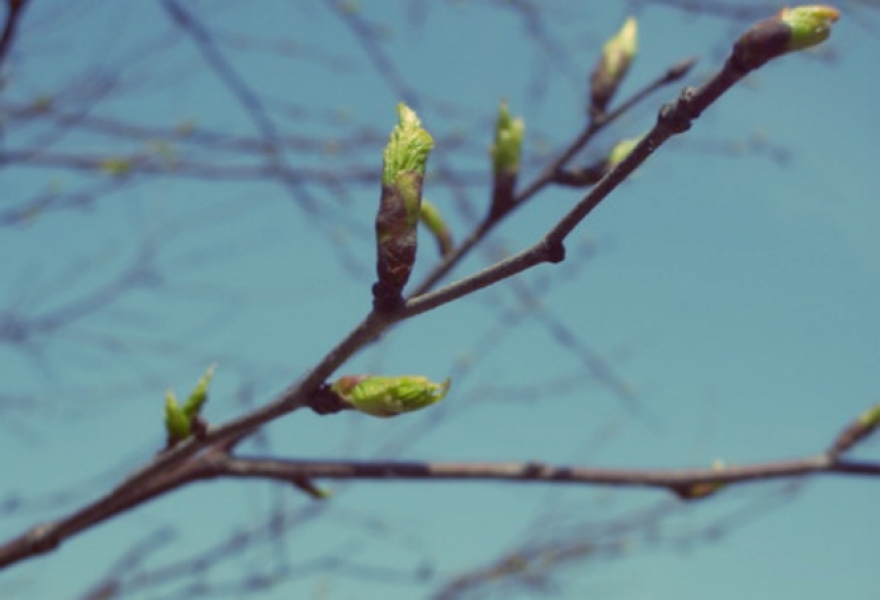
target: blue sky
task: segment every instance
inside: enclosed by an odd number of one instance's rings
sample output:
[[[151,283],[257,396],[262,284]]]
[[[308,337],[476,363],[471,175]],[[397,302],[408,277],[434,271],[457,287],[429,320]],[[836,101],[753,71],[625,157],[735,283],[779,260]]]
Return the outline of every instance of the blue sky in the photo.
[[[428,166],[459,169],[467,182],[459,196],[429,177],[425,193],[447,216],[459,240],[471,225],[465,205],[481,216],[487,207],[491,123],[501,98],[527,122],[525,181],[583,126],[587,76],[601,44],[631,13],[639,17],[640,53],[618,97],[626,96],[686,55],[700,57],[691,84],[715,71],[744,23],[684,13],[667,2],[558,2],[543,3],[543,46],[512,10],[480,2],[361,2],[360,14],[383,31],[381,45],[400,77],[380,77],[350,29],[321,2],[265,2],[257,10],[222,1],[187,4],[219,41],[218,47],[258,96],[279,131],[302,144],[282,155],[286,164],[344,180],[291,190],[253,177],[136,175],[81,207],[52,206],[0,231],[0,318],[31,324],[26,342],[0,337],[0,528],[3,540],[96,497],[162,447],[161,400],[168,386],[183,394],[211,362],[219,365],[206,417],[217,424],[273,397],[319,360],[369,310],[378,180],[343,178],[376,169],[402,93],[413,92],[421,120],[439,141]],[[705,112],[690,132],[661,149],[591,215],[569,242],[569,261],[525,273],[519,281],[541,293],[537,306],[525,306],[506,283],[407,322],[353,359],[340,373],[454,375],[452,391],[441,406],[385,422],[353,414],[322,417],[301,411],[274,423],[242,452],[294,458],[441,460],[529,460],[611,467],[692,467],[777,460],[820,453],[845,424],[877,399],[880,382],[880,256],[875,104],[878,14],[865,3],[848,2],[829,42],[817,52],[782,58],[754,74]],[[663,492],[487,483],[321,482],[336,495],[311,518],[314,502],[273,484],[221,482],[191,486],[77,536],[55,552],[0,573],[0,597],[20,599],[81,598],[135,543],[170,526],[175,542],[145,557],[143,569],[160,568],[263,522],[273,510],[302,519],[282,540],[263,544],[206,574],[212,584],[287,569],[292,577],[249,598],[430,598],[447,579],[487,565],[527,541],[591,541],[603,551],[556,574],[562,597],[624,597],[632,600],[873,597],[880,580],[874,561],[880,542],[875,481],[829,478],[745,486],[688,507]],[[8,115],[4,150],[42,147],[44,154],[115,158],[135,154],[245,170],[261,165],[261,156],[159,136],[175,127],[255,137],[255,124],[157,2],[36,2],[26,15],[0,98],[6,110],[51,98],[53,110],[155,128],[150,135],[116,136],[85,128],[60,136],[47,125]],[[574,190],[551,187],[513,215],[453,274],[458,278],[535,241],[582,195]],[[118,181],[105,171],[12,163],[0,171],[3,219],[39,193],[101,189]],[[601,135],[580,160],[594,160],[621,138],[643,133],[680,85],[660,91]],[[590,376],[582,357],[558,345],[542,316],[550,314],[634,391],[634,403]],[[661,521],[614,536],[602,528],[645,509],[669,511]],[[353,569],[308,571],[311,559],[329,556],[386,571],[374,578]],[[139,283],[79,314],[75,307],[128,275]],[[194,592],[174,585],[133,592],[131,598],[172,598]],[[438,261],[434,246],[422,240],[416,279]],[[317,220],[303,206],[303,188],[322,208]],[[855,454],[875,458],[879,445],[870,440]],[[422,568],[433,573],[426,581],[409,581]]]

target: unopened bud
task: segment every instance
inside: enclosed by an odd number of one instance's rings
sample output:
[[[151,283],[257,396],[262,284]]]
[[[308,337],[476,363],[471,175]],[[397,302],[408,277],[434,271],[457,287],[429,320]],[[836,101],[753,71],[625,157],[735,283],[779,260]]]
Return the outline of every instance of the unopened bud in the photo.
[[[638,31],[636,18],[629,17],[616,35],[607,41],[591,75],[591,100],[590,104],[591,112],[598,114],[604,113],[607,106],[627,72],[631,63],[637,52],[638,40],[637,35]]]
[[[811,5],[783,9],[776,15],[755,24],[741,36],[734,46],[732,58],[738,66],[746,71],[757,68],[770,60],[786,53],[812,47],[826,40],[830,34],[831,25],[839,19],[839,11],[832,7],[824,5]]]
[[[493,170],[496,177],[503,173],[518,173],[520,166],[522,141],[523,139],[525,126],[522,118],[513,118],[506,102],[501,102],[496,123],[494,142],[490,149],[493,165]]]
[[[421,221],[431,233],[437,242],[439,251],[441,256],[445,256],[452,251],[453,245],[452,237],[448,227],[440,212],[434,204],[423,198],[421,205]]]
[[[608,166],[612,168],[624,160],[632,151],[641,140],[639,136],[638,138],[630,138],[619,141],[608,154],[607,161]]]
[[[422,376],[347,376],[341,378],[330,386],[330,390],[335,393],[355,410],[378,417],[392,417],[403,413],[415,411],[439,402],[447,393],[450,383],[449,379],[441,383],[435,383]]]
[[[498,219],[512,208],[514,200],[514,192],[520,168],[522,144],[525,126],[523,119],[512,117],[506,102],[501,102],[497,118],[494,141],[490,149],[493,166],[493,181],[492,204],[490,208],[490,218]]]

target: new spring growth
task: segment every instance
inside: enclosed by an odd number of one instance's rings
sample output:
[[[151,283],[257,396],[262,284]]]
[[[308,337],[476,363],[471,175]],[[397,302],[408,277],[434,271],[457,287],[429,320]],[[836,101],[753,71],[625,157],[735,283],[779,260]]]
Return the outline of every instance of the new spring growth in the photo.
[[[490,154],[493,166],[493,196],[491,211],[492,216],[497,218],[509,209],[512,205],[515,186],[520,167],[522,144],[525,126],[523,118],[515,118],[511,115],[507,103],[502,101],[499,106],[498,117],[496,123],[494,142],[490,148]]]
[[[186,417],[178,403],[174,391],[170,389],[166,392],[165,399],[165,423],[169,446],[176,442],[181,441],[189,437],[191,430],[190,420]]]
[[[450,231],[441,214],[434,204],[423,198],[421,204],[420,220],[431,233],[437,242],[439,251],[442,256],[446,256],[453,248],[453,243]]]
[[[450,384],[449,378],[441,383],[436,383],[423,376],[344,376],[332,384],[329,389],[353,409],[376,417],[390,417],[424,408],[440,401],[447,394]]]
[[[624,160],[632,151],[641,140],[641,136],[634,138],[630,138],[619,141],[612,149],[609,153],[606,160],[608,168],[612,168]]]
[[[864,412],[844,429],[837,438],[831,447],[829,451],[834,457],[848,451],[856,444],[873,433],[880,424],[880,403],[873,406]]]
[[[489,150],[493,164],[493,171],[496,177],[505,173],[517,174],[520,168],[521,150],[525,126],[522,118],[513,118],[506,102],[502,101],[499,106],[499,110],[496,125],[494,142]]]
[[[420,216],[421,194],[427,160],[434,143],[431,135],[423,128],[415,112],[402,103],[397,108],[399,119],[398,125],[392,130],[383,158],[382,193],[376,221],[378,282],[373,286],[374,304],[378,309],[394,309],[402,300],[402,291],[409,278],[415,261],[417,242],[417,226]]]
[[[182,407],[179,404],[173,390],[169,389],[166,393],[165,400],[165,422],[169,445],[187,439],[193,432],[193,426],[200,417],[201,409],[207,400],[209,384],[215,373],[216,365],[211,365],[200,379]]]
[[[810,5],[791,8],[784,8],[776,15],[755,24],[741,36],[734,46],[732,59],[742,69],[746,71],[759,67],[770,60],[786,53],[812,47],[821,43],[829,37],[832,24],[838,20],[840,15],[838,9],[825,5]]]
[[[674,490],[679,497],[684,500],[694,500],[707,498],[726,486],[726,482],[712,482],[698,483],[680,487]],[[717,458],[713,463],[713,471],[717,473],[723,473],[726,467],[725,462]]]
[[[873,406],[861,414],[858,419],[861,425],[866,428],[873,429],[880,425],[880,403]]]
[[[629,17],[616,35],[607,41],[591,75],[590,84],[590,112],[595,115],[604,113],[607,106],[627,72],[637,52],[637,22],[635,18]]]

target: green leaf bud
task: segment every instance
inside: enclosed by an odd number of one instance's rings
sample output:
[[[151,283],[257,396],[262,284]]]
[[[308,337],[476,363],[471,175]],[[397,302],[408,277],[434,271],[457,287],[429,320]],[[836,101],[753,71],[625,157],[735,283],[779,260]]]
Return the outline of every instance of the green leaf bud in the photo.
[[[590,104],[591,112],[598,114],[603,113],[626,74],[637,52],[638,42],[638,31],[637,22],[634,17],[629,17],[616,35],[607,41],[591,75],[590,84],[591,99]]]
[[[520,168],[522,144],[525,126],[523,119],[512,117],[506,102],[502,101],[500,105],[496,125],[494,142],[490,149],[490,155],[492,159],[494,176],[493,180],[492,203],[490,209],[490,219],[498,220],[514,206],[514,192]]]
[[[704,483],[698,483],[679,487],[674,489],[675,493],[683,500],[695,500],[704,499],[715,494],[726,485],[721,482],[706,482]]]
[[[858,419],[859,423],[865,427],[870,428],[876,428],[880,423],[880,403],[873,406],[860,415]]]
[[[388,185],[395,184],[402,175],[412,173],[424,174],[428,157],[434,145],[432,136],[423,128],[417,114],[403,103],[398,103],[397,108],[399,122],[391,132],[388,143],[384,151],[383,174],[382,183]]]
[[[214,375],[216,368],[216,364],[208,367],[202,377],[200,378],[183,407],[184,414],[190,418],[198,416],[204,403],[206,402],[208,396],[207,394],[209,385]]]
[[[792,8],[783,8],[779,15],[781,20],[791,28],[791,37],[787,48],[790,52],[814,46],[827,39],[830,34],[831,25],[839,19],[839,11],[832,7],[824,5],[812,5]]]
[[[849,424],[837,437],[829,449],[830,456],[835,457],[850,450],[858,443],[873,433],[880,424],[880,402],[870,407]]]
[[[165,400],[165,420],[166,430],[168,435],[169,445],[187,438],[191,433],[190,419],[184,412],[179,405],[173,391],[169,389],[166,393]]]
[[[612,168],[624,160],[632,151],[641,140],[641,136],[634,138],[630,138],[619,141],[608,154],[607,161],[608,166]]]
[[[519,173],[522,143],[525,127],[523,118],[513,118],[506,102],[502,101],[500,105],[496,125],[494,142],[490,149],[490,153],[493,164],[493,170],[496,177],[505,173]]]
[[[433,147],[433,140],[429,133],[423,129],[414,111],[402,103],[398,107],[399,124],[392,131],[384,153],[381,200],[376,220],[377,252],[377,283],[373,286],[374,304],[378,309],[391,309],[401,302],[403,288],[408,280],[415,262],[417,243],[417,226],[420,216],[422,187],[428,155]]]
[[[421,409],[440,401],[448,391],[450,383],[448,379],[442,383],[435,383],[422,376],[348,376],[341,378],[330,386],[331,390],[354,409],[367,414],[379,417],[391,417]]]
[[[754,24],[738,39],[733,48],[731,60],[742,71],[748,71],[760,67],[768,61],[787,53],[815,46],[829,37],[831,25],[839,19],[839,11],[829,6],[821,5],[813,5],[781,10],[777,15]]]
[[[697,500],[706,498],[713,495],[728,484],[720,480],[715,482],[704,482],[691,484],[687,484],[672,488],[675,494],[683,500]],[[726,468],[725,462],[717,458],[713,463],[713,471],[717,473],[722,473]]]
[[[421,221],[428,229],[434,237],[437,242],[440,254],[444,256],[452,251],[453,245],[451,234],[448,227],[439,211],[434,204],[423,198],[421,205]]]

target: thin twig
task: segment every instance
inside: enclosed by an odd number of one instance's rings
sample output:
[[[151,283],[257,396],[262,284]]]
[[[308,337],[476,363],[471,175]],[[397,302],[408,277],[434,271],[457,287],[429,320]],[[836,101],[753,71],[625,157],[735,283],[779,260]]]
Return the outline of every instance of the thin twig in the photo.
[[[2,65],[10,49],[15,36],[16,30],[28,0],[7,0],[7,13],[6,20],[0,40],[0,65]]]
[[[205,478],[250,478],[276,480],[288,482],[297,477],[322,479],[417,480],[535,481],[625,487],[650,487],[674,490],[704,484],[720,484],[729,485],[760,480],[764,481],[820,474],[880,476],[880,462],[834,461],[826,453],[794,460],[698,469],[618,469],[549,464],[538,462],[416,462],[306,461],[253,458],[214,457],[199,473]]]

